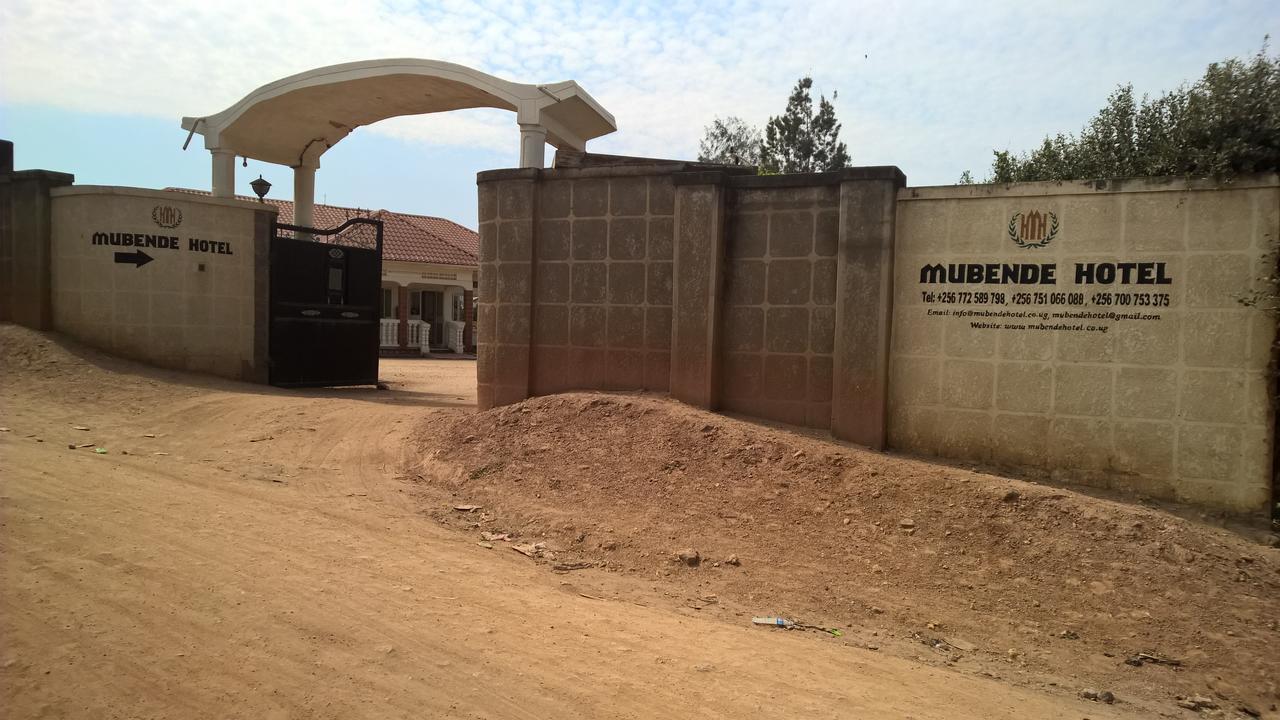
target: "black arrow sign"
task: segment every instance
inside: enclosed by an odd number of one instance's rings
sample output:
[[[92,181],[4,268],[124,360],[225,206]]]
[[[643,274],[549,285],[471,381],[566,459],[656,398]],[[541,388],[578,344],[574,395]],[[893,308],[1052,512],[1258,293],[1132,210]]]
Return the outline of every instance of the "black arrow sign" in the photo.
[[[140,267],[152,261],[153,258],[140,250],[132,253],[120,252],[114,252],[114,263],[133,263],[136,267]]]

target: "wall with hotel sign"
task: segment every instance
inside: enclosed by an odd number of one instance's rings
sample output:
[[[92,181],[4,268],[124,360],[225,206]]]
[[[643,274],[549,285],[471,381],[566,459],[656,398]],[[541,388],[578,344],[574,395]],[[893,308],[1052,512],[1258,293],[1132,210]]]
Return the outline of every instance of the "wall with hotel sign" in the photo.
[[[1265,508],[1272,489],[1272,349],[1275,338],[1274,293],[1280,220],[1280,189],[1271,175],[1227,184],[1163,180],[908,188],[898,198],[888,433],[891,447],[1041,472],[1056,480],[1112,487],[1238,510]]]

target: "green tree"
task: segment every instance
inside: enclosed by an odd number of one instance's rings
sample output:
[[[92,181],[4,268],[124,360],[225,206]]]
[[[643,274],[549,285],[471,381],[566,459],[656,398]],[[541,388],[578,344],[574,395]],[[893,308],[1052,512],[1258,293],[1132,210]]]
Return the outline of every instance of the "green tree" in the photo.
[[[1007,151],[995,151],[988,182],[1006,183],[1024,181],[1172,175],[1228,177],[1235,174],[1280,170],[1280,55],[1270,56],[1266,40],[1261,51],[1250,60],[1232,59],[1209,65],[1201,79],[1153,98],[1135,99],[1132,85],[1120,85],[1109,97],[1106,104],[1077,135],[1047,136],[1037,149],[1017,156]]]
[[[850,160],[845,143],[839,140],[841,124],[835,117],[834,106],[821,95],[816,112],[810,93],[813,84],[811,77],[802,77],[791,92],[785,111],[782,115],[771,117],[766,126],[760,164],[765,171],[776,173],[792,173],[815,172],[839,169],[849,166]]]
[[[717,118],[704,129],[704,136],[700,143],[698,160],[702,162],[735,165],[747,165],[754,166],[760,164],[761,132],[736,116],[730,116],[723,119]]]

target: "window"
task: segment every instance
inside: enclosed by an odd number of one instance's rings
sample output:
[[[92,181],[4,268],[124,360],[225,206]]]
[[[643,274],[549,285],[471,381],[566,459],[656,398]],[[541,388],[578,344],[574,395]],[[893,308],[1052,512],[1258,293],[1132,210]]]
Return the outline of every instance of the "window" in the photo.
[[[390,288],[381,288],[381,318],[391,318],[395,317],[393,306],[393,290]]]
[[[421,300],[422,296],[422,292],[410,292],[410,315],[413,316],[421,317],[422,313],[421,309],[422,305]]]

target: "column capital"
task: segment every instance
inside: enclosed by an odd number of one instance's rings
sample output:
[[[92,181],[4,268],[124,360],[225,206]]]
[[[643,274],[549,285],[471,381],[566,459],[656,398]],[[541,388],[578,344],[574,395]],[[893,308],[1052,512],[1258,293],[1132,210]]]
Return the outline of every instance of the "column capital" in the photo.
[[[520,130],[520,168],[545,168],[545,147],[547,135],[547,129],[540,124],[526,123],[518,123]]]

